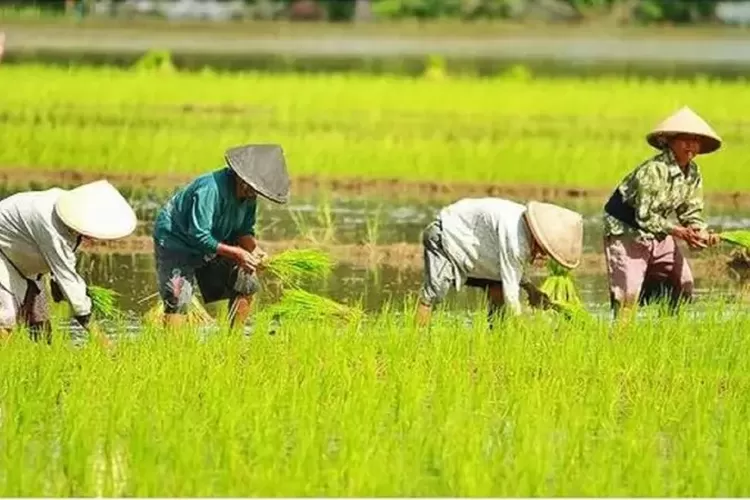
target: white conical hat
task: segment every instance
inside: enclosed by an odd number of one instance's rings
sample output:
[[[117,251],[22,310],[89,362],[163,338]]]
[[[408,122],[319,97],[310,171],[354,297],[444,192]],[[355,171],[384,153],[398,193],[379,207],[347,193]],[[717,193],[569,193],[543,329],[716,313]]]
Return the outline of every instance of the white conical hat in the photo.
[[[701,146],[699,154],[706,154],[718,150],[721,145],[722,139],[718,135],[708,124],[708,123],[686,105],[655,127],[646,137],[648,143],[655,148],[660,149],[664,147],[666,138],[679,133],[696,135],[701,138]]]
[[[97,239],[116,239],[124,237],[130,234],[136,229],[137,219],[135,212],[119,191],[106,180],[99,180],[65,192],[59,197],[55,205],[56,213],[67,226],[80,234]]]
[[[539,243],[543,250],[561,265],[569,269],[575,268],[580,264],[583,242],[583,218],[579,213],[553,204],[532,201],[527,204],[526,219],[529,227],[535,238]]]

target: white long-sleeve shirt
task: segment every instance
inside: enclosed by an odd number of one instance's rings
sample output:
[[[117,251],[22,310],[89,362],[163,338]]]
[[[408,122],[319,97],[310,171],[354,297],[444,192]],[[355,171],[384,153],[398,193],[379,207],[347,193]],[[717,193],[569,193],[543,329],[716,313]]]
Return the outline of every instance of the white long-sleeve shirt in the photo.
[[[526,207],[513,201],[497,198],[471,198],[461,200],[442,209],[439,214],[442,224],[444,249],[459,268],[461,276],[457,276],[456,288],[460,289],[466,277],[490,279],[502,282],[505,301],[515,314],[521,313],[520,288],[525,266],[530,257],[531,235],[523,220]]]
[[[74,250],[78,236],[62,222],[55,212],[54,207],[56,201],[63,191],[57,187],[44,191],[26,192],[13,195],[0,201],[0,251],[17,266],[25,278],[33,279],[40,274],[52,273],[69,302],[76,316],[91,314],[91,301],[86,292],[86,283],[76,270],[76,260]],[[24,297],[16,297],[20,302]],[[9,283],[3,283],[7,288]]]

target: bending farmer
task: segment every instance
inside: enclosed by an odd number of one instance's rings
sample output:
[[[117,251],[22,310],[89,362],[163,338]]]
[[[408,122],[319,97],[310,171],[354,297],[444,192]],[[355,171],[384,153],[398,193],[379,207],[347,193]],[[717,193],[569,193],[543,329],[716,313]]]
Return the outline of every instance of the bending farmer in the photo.
[[[166,203],[157,216],[153,233],[159,292],[164,305],[166,324],[173,326],[182,323],[192,298],[193,288],[196,282],[206,303],[230,299],[230,318],[232,326],[244,324],[250,312],[253,295],[260,289],[256,271],[262,269],[266,254],[257,245],[255,233],[257,194],[280,204],[287,203],[290,183],[282,148],[276,145],[248,145],[230,149],[225,153],[226,167],[199,177],[180,190]]]
[[[547,297],[523,277],[525,266],[539,257],[550,256],[566,268],[572,269],[579,265],[582,251],[583,227],[582,218],[578,213],[554,205],[532,201],[525,206],[508,200],[496,198],[476,199],[464,199],[442,209],[435,221],[428,225],[423,234],[424,258],[424,280],[420,293],[420,303],[417,314],[418,324],[425,325],[429,320],[432,306],[442,301],[451,287],[460,290],[463,285],[485,288],[488,296],[490,317],[507,305],[513,314],[521,314],[520,289],[526,289],[532,306],[545,307]]]
[[[694,158],[700,154],[707,154],[718,150],[722,141],[706,122],[686,106],[660,124],[646,136],[647,143],[661,151],[628,174],[613,193],[604,208],[604,248],[609,281],[611,305],[616,317],[623,307],[635,311],[645,281],[651,296],[665,284],[670,296],[670,304],[674,312],[681,302],[692,299],[693,278],[689,264],[676,244],[675,238],[682,240],[695,249],[718,243],[718,236],[707,232],[704,216],[703,185],[702,177]],[[668,218],[676,215],[676,223]]]
[[[77,271],[75,251],[85,239],[111,240],[124,237],[135,231],[137,220],[134,211],[120,193],[107,181],[101,180],[67,191],[56,187],[48,190],[18,193],[0,201],[0,327],[9,331],[20,322],[26,324],[37,335],[40,330],[50,334],[48,301],[41,280],[45,274],[51,273],[51,288],[53,299],[57,302],[67,299],[77,320],[84,328],[88,328],[92,307],[86,284]]]

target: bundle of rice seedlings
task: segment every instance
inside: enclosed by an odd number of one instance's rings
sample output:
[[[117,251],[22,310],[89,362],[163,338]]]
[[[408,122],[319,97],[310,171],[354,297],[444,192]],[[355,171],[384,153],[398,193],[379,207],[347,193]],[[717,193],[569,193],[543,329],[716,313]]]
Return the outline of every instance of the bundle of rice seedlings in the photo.
[[[737,245],[750,250],[750,231],[744,230],[735,230],[733,231],[728,231],[722,232],[718,234],[722,241],[725,241],[731,244]]]
[[[290,249],[273,256],[269,260],[267,266],[267,270],[274,274],[284,285],[292,285],[298,282],[302,279],[309,278],[317,279],[326,277],[333,267],[333,262],[329,255],[321,250],[313,249]]]
[[[549,274],[539,289],[543,292],[554,302],[577,306],[581,305],[581,301],[576,289],[574,281],[569,270],[565,268],[552,259],[549,259],[547,265]]]
[[[280,317],[290,316],[292,317],[301,316],[309,320],[334,318],[350,321],[356,321],[363,315],[363,311],[359,308],[345,305],[332,300],[297,288],[283,290],[282,300],[269,308],[271,313]]]
[[[120,295],[112,290],[98,286],[88,286],[88,294],[92,302],[92,312],[98,317],[110,320],[114,320],[122,317],[122,313],[118,308],[116,304],[116,297]]]
[[[576,288],[570,271],[552,259],[549,259],[547,265],[549,274],[540,287],[540,291],[544,292],[550,300],[553,309],[570,319],[583,316],[587,314]]]

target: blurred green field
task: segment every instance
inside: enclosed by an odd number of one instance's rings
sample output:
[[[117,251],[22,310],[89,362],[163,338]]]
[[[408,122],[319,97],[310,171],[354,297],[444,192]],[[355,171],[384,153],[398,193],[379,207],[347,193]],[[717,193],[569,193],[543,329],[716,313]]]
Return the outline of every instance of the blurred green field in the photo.
[[[33,178],[33,170],[68,169],[113,173],[195,174],[221,165],[224,148],[245,142],[275,142],[284,145],[292,175],[337,178],[420,180],[441,183],[465,182],[568,186],[609,189],[631,169],[654,153],[643,140],[649,128],[684,103],[702,114],[725,139],[724,150],[700,160],[707,192],[748,190],[750,179],[745,173],[749,148],[744,138],[745,120],[742,110],[750,103],[750,91],[743,82],[626,80],[617,78],[583,79],[531,79],[522,69],[499,78],[447,78],[437,70],[424,78],[378,77],[363,75],[272,75],[249,73],[186,73],[83,68],[57,69],[34,66],[0,66],[0,78],[8,91],[0,94],[0,118],[4,127],[0,139],[0,169],[25,168]]]

